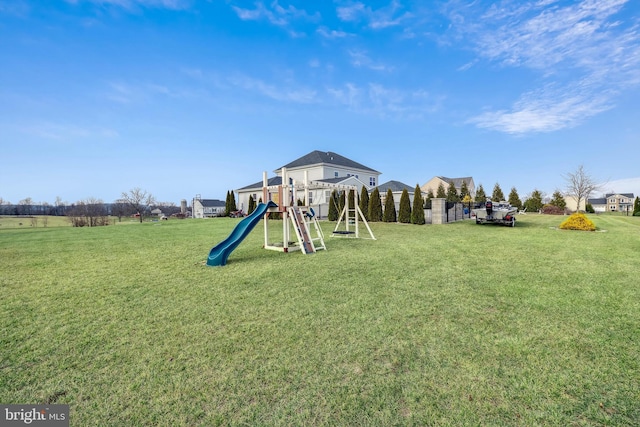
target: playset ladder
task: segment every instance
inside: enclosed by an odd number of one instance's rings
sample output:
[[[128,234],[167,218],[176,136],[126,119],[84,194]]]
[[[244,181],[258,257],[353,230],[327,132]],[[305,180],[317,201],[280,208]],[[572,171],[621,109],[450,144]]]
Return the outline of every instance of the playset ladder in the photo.
[[[308,254],[316,252],[316,249],[312,240],[310,237],[308,228],[307,223],[304,218],[304,214],[300,208],[290,207],[289,212],[293,222],[295,231],[301,248],[305,254]]]
[[[324,241],[324,235],[318,220],[316,216],[314,214],[309,221],[313,223],[313,224],[316,231],[316,235],[319,236],[315,238],[311,238],[312,242],[318,242],[314,244],[316,250],[322,249],[326,250],[326,247]]]

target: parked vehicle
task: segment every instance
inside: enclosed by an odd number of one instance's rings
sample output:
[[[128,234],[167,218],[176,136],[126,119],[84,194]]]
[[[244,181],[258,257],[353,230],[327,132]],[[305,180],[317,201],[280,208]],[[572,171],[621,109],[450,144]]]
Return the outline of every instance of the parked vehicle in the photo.
[[[491,200],[488,200],[483,207],[472,210],[476,220],[476,224],[484,224],[488,222],[491,223],[504,225],[514,227],[516,220],[515,215],[517,212],[517,208],[510,206],[509,202],[502,201],[495,206]]]

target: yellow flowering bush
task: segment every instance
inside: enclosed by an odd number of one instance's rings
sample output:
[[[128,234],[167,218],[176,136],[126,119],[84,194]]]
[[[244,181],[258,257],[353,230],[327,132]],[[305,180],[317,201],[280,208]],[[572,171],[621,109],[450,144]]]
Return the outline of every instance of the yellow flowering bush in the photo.
[[[582,213],[574,213],[568,218],[560,224],[559,228],[562,229],[572,230],[591,231],[595,231],[596,229],[595,224]]]

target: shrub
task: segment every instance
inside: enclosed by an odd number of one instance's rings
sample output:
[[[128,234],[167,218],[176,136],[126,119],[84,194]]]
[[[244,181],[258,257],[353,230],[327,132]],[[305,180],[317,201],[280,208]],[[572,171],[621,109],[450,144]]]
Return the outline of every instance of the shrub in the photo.
[[[574,213],[568,218],[560,224],[559,228],[562,229],[570,230],[591,231],[595,231],[596,228],[594,223],[590,220],[584,214],[580,213]]]
[[[565,209],[561,207],[548,204],[543,206],[542,211],[543,214],[556,215],[564,215],[565,211]]]
[[[590,203],[587,203],[585,207],[585,211],[588,213],[595,213],[595,211],[593,207]]]

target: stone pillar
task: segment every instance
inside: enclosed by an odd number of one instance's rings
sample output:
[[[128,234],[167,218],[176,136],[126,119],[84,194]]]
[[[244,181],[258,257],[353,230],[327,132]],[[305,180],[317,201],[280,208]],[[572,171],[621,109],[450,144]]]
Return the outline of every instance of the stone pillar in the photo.
[[[446,209],[446,200],[443,198],[431,198],[432,216],[432,224],[445,224],[447,216]]]

